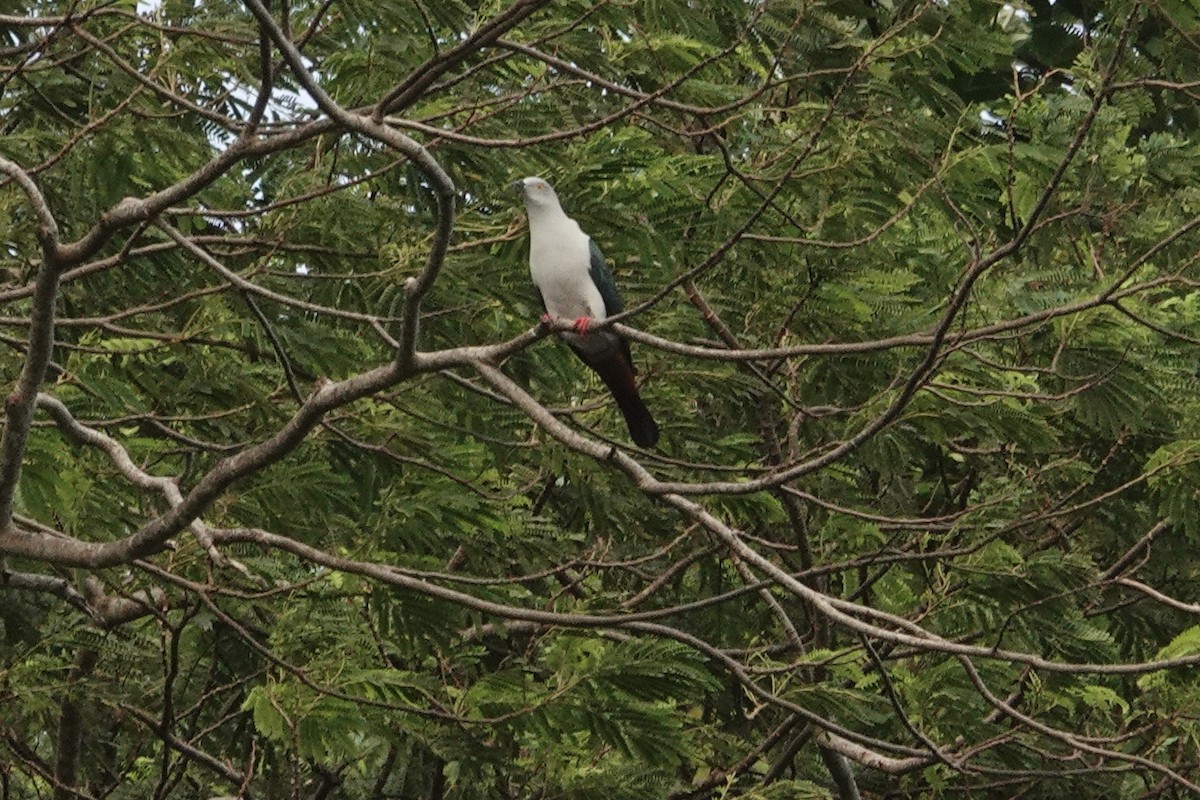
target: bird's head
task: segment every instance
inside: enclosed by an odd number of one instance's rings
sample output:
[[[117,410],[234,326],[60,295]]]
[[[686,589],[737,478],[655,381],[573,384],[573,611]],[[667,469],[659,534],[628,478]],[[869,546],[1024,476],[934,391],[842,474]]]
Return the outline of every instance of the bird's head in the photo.
[[[538,177],[526,177],[512,183],[512,188],[519,193],[529,211],[540,209],[560,208],[558,199],[554,190],[547,181]]]

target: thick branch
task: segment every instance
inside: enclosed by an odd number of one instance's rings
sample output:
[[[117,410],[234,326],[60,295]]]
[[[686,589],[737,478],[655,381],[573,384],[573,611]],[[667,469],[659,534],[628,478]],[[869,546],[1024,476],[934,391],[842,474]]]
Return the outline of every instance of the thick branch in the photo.
[[[63,690],[64,694],[60,704],[59,719],[56,741],[54,800],[74,800],[77,796],[75,789],[78,777],[83,729],[83,699],[78,684],[89,677],[98,662],[99,654],[95,649],[85,649],[79,653],[76,663]]]
[[[0,535],[11,527],[14,499],[33,415],[36,396],[50,362],[54,341],[54,322],[60,273],[64,265],[58,242],[58,226],[41,191],[25,171],[9,159],[0,158],[0,170],[13,178],[26,194],[40,222],[38,235],[44,256],[36,279],[30,321],[29,343],[22,369],[15,386],[5,399],[6,423],[0,443]]]

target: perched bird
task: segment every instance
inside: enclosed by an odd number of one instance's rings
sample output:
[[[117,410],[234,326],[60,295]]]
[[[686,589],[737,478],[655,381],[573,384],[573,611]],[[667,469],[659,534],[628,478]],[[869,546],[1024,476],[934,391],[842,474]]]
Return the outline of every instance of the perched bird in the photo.
[[[612,275],[598,246],[562,209],[554,189],[542,178],[527,177],[512,184],[524,200],[530,228],[530,272],[545,309],[544,322],[560,318],[574,320],[574,332],[562,333],[563,337],[584,363],[599,375],[612,394],[625,420],[633,441],[641,447],[653,447],[659,439],[659,429],[639,395],[628,342],[610,329],[588,332],[590,322],[621,312],[623,305]]]

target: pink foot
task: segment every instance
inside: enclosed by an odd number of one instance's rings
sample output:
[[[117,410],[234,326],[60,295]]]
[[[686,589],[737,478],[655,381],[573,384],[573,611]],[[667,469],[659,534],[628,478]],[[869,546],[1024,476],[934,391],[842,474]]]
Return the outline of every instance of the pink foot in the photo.
[[[554,317],[547,312],[542,314],[540,318],[541,323],[545,325],[551,325],[554,321]]]
[[[589,317],[579,317],[573,323],[573,327],[578,334],[582,336],[586,335],[592,319]]]

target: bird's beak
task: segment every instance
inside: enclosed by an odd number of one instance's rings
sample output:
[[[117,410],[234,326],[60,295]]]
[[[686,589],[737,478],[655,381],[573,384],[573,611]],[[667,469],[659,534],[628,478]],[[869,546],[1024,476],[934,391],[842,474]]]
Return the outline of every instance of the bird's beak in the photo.
[[[522,180],[517,180],[512,182],[509,186],[511,190],[518,194],[523,194],[524,188],[524,184]]]

